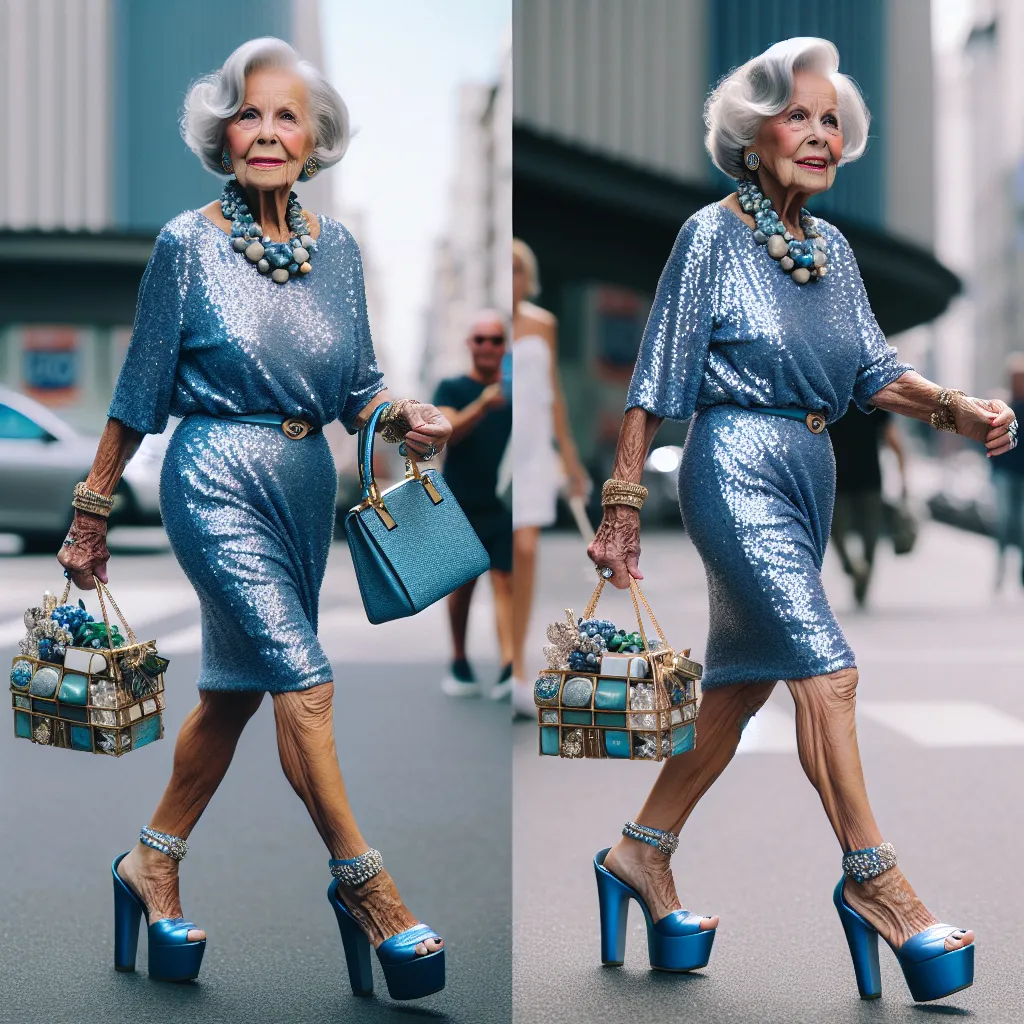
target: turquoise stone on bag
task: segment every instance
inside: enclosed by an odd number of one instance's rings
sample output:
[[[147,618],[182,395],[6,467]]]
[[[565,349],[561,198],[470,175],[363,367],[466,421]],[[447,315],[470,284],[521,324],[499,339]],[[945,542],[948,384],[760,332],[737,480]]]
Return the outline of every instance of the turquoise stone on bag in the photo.
[[[691,722],[685,725],[673,728],[671,732],[672,742],[672,756],[686,752],[692,749],[694,745],[695,733],[695,723]]]
[[[626,710],[626,681],[598,680],[594,702],[595,709],[612,710]]]
[[[71,726],[71,749],[88,751],[92,751],[91,728],[80,726]]]
[[[57,712],[57,706],[55,702],[50,700],[43,700],[33,699],[32,703],[33,707],[33,711],[44,714],[56,716]]]
[[[630,758],[630,746],[629,733],[624,731],[606,731],[604,734],[605,748],[609,757],[626,758]]]
[[[35,696],[48,698],[53,697],[56,692],[59,678],[58,669],[51,667],[45,666],[38,669],[33,675],[30,686],[30,692]]]
[[[26,689],[30,684],[33,674],[33,667],[32,663],[26,660],[16,660],[13,664],[10,675],[10,680],[12,687],[19,689]]]
[[[559,676],[546,675],[537,679],[535,683],[535,703],[541,705],[554,703],[557,699],[559,690],[560,682]]]
[[[161,732],[161,716],[158,714],[137,723],[131,729],[132,749],[145,745],[160,738]]]
[[[599,712],[594,714],[594,725],[608,727],[625,728],[627,724],[626,719],[627,716],[623,713],[603,713]]]
[[[541,739],[541,753],[547,755],[558,755],[559,751],[559,729],[556,727],[543,727],[540,729]]]
[[[568,725],[592,725],[592,715],[590,711],[582,711],[564,710],[562,713],[562,723]]]
[[[562,705],[572,707],[586,707],[590,705],[594,690],[594,684],[592,678],[581,676],[575,676],[566,680],[562,690]]]
[[[65,673],[62,680],[58,694],[58,700],[63,703],[83,705],[87,704],[88,690],[88,681],[85,675],[74,673]]]
[[[31,722],[29,713],[19,711],[15,711],[15,731],[17,737],[31,739]]]

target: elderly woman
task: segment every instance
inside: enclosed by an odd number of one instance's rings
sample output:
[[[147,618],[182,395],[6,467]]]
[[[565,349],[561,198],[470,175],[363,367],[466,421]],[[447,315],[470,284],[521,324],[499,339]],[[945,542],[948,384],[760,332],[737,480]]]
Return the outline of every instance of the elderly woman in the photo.
[[[799,37],[776,44],[723,79],[706,104],[707,147],[718,168],[739,181],[736,193],[695,213],[683,227],[661,278],[631,383],[612,478],[603,486],[604,519],[589,552],[603,575],[621,589],[640,578],[639,508],[646,493],[639,483],[646,454],[662,419],[692,420],[680,470],[679,499],[686,527],[705,565],[710,599],[710,628],[696,750],[667,760],[636,821],[627,823],[619,843],[596,857],[605,963],[622,962],[626,900],[635,898],[646,912],[653,966],[684,971],[707,964],[717,920],[681,911],[669,863],[680,830],[700,798],[730,762],[744,727],[783,679],[795,700],[799,757],[843,850],[843,875],[833,895],[848,940],[861,998],[879,997],[878,935],[894,950],[915,1000],[937,999],[973,982],[973,932],[938,923],[900,871],[892,845],[884,842],[868,801],[855,732],[856,659],[831,611],[819,576],[833,508],[834,463],[826,425],[843,415],[851,400],[867,413],[875,407],[923,420],[981,442],[994,457],[1016,445],[1017,421],[1003,402],[973,399],[931,383],[900,362],[875,323],[851,248],[835,227],[806,213],[805,202],[833,185],[838,167],[864,153],[869,116],[854,82],[838,72],[838,52],[827,40]]]
[[[116,968],[134,969],[140,914],[149,918],[149,976],[170,981],[196,977],[206,942],[205,932],[182,918],[177,872],[189,836],[227,771],[240,734],[267,691],[272,693],[281,763],[330,853],[333,880],[328,895],[339,922],[354,993],[372,991],[368,952],[373,943],[394,998],[417,998],[444,987],[442,940],[407,910],[377,851],[368,848],[350,810],[333,743],[332,670],[316,636],[318,598],[332,536],[337,476],[322,427],[337,418],[354,433],[387,398],[368,328],[360,250],[342,224],[302,208],[290,188],[340,161],[349,141],[347,109],[334,88],[282,40],[262,37],[240,46],[218,71],[190,87],[181,124],[183,138],[209,171],[229,177],[219,200],[179,215],[161,230],[142,282],[134,330],[91,473],[76,490],[74,522],[58,558],[82,590],[106,579],[105,512],[126,464],[145,433],[163,431],[170,415],[182,417],[167,450],[161,481],[162,515],[174,553],[199,595],[202,617],[200,704],[186,717],[177,741],[172,777],[137,846],[114,861]],[[424,458],[443,447],[452,428],[434,407],[408,399],[392,402],[381,418],[384,436]]]

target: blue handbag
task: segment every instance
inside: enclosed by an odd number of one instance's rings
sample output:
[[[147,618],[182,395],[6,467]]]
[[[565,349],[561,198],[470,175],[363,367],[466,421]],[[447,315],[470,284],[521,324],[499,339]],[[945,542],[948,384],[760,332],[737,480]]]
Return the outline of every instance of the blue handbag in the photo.
[[[377,422],[388,402],[376,408],[358,436],[361,501],[346,514],[345,529],[364,609],[370,622],[376,624],[416,614],[490,569],[490,558],[440,473],[433,468],[421,472],[414,460],[407,460],[407,478],[381,491],[372,474],[373,445]]]

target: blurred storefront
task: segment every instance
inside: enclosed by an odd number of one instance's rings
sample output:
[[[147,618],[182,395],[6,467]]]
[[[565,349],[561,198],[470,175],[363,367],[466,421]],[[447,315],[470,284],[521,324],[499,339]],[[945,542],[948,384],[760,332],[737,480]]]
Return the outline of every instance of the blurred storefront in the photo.
[[[914,329],[940,315],[960,289],[958,278],[933,256],[935,236],[930,9],[928,0],[842,0],[811,5],[769,0],[603,0],[514,0],[514,24],[517,59],[514,106],[514,229],[537,253],[544,290],[539,301],[559,316],[563,378],[580,452],[598,475],[606,472],[631,369],[655,285],[681,223],[697,209],[726,195],[731,184],[712,166],[704,150],[702,110],[709,88],[724,74],[779,39],[800,35],[824,36],[837,43],[844,71],[858,80],[874,117],[868,154],[840,172],[836,187],[817,204],[817,210],[841,227],[856,252],[874,310],[883,329],[911,360],[926,363],[932,334]],[[680,444],[686,430],[681,424],[665,424],[658,442]]]

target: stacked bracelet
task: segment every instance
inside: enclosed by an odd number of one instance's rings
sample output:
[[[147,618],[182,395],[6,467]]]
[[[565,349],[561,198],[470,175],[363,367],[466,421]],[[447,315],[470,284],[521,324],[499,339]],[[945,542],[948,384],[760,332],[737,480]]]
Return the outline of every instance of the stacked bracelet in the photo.
[[[80,482],[75,485],[73,494],[72,505],[75,509],[105,518],[109,517],[114,502],[111,497],[101,494],[88,488],[85,482]]]
[[[397,444],[403,441],[408,425],[404,419],[403,410],[409,399],[398,399],[390,402],[388,407],[380,416],[381,430],[381,438],[387,443]]]
[[[939,409],[931,414],[930,421],[932,427],[938,430],[959,433],[951,407],[953,400],[956,396],[963,396],[964,392],[952,389],[941,389],[937,398]]]
[[[648,494],[648,489],[640,484],[613,478],[606,480],[602,488],[602,506],[617,505],[625,505],[637,509],[641,509]]]

